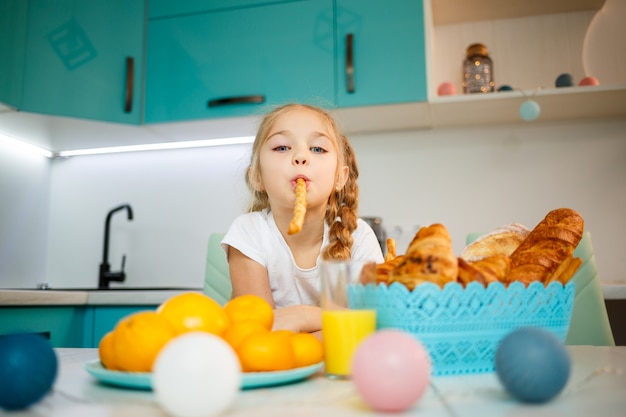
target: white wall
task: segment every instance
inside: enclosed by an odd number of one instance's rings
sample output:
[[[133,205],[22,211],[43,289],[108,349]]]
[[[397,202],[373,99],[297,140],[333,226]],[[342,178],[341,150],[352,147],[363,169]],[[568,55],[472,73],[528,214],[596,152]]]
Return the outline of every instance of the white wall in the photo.
[[[36,284],[45,281],[47,245],[50,175],[51,161],[44,157],[23,152],[0,142],[0,288],[35,288]]]
[[[626,280],[622,263],[626,228],[626,119],[600,121],[545,123],[530,123],[482,128],[433,130],[371,134],[352,137],[361,170],[361,215],[381,215],[391,236],[398,240],[399,250],[404,251],[417,226],[440,222],[449,227],[457,254],[462,250],[466,233],[489,230],[509,222],[520,222],[532,228],[553,208],[570,207],[580,211],[592,235],[602,280]],[[127,286],[203,286],[206,240],[211,232],[225,231],[234,217],[243,211],[248,195],[242,178],[249,156],[249,146],[239,146],[79,157],[53,162],[48,249],[47,279],[53,287],[96,286],[98,267],[101,261],[104,222],[107,211],[125,201],[132,205],[136,219],[129,223],[122,211],[113,217],[110,256],[111,267],[118,270],[123,252],[127,254]]]
[[[244,186],[242,173],[248,161],[248,146],[210,148],[78,157],[55,161],[52,179],[51,217],[49,243],[48,280],[53,287],[92,287],[97,285],[99,265],[102,261],[105,218],[110,209],[126,202],[132,206],[134,219],[128,222],[125,211],[118,212],[112,217],[109,258],[112,271],[119,270],[123,253],[127,255],[126,262],[126,286],[186,286],[201,287],[204,279],[204,266],[207,240],[210,233],[224,231],[235,215],[241,212],[247,197]]]

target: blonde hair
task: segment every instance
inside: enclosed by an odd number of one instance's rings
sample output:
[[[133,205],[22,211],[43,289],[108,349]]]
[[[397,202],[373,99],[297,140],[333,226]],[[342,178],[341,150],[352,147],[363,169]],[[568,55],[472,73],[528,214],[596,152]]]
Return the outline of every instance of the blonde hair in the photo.
[[[245,177],[246,183],[252,194],[250,205],[248,209],[249,212],[260,211],[270,207],[267,192],[256,185],[260,179],[260,170],[259,157],[261,146],[265,143],[274,124],[278,118],[294,109],[303,108],[316,112],[327,126],[331,141],[335,144],[338,156],[338,168],[336,174],[337,179],[341,168],[346,165],[349,169],[348,180],[340,190],[335,189],[329,197],[325,221],[330,226],[329,233],[329,243],[322,251],[322,258],[327,259],[350,259],[353,240],[352,233],[357,226],[358,190],[357,180],[359,173],[354,151],[346,137],[340,133],[332,116],[321,108],[303,104],[288,104],[276,108],[265,116],[260,125],[253,144],[250,164]]]

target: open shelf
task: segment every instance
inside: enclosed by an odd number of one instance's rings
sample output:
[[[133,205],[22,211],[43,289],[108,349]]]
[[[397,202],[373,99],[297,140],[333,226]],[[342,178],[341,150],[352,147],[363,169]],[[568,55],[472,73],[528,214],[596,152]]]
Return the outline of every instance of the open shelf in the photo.
[[[431,0],[434,25],[442,25],[485,20],[506,19],[550,14],[587,11],[596,11],[602,8],[606,0],[526,0],[522,1],[516,0]]]
[[[626,84],[614,86],[573,87],[481,94],[438,97],[426,103],[412,103],[382,106],[344,109],[336,110],[338,120],[342,128],[349,134],[400,130],[427,129],[467,126],[485,126],[510,123],[524,123],[519,114],[519,107],[526,99],[532,99],[540,105],[541,112],[536,122],[622,117],[626,117]]]

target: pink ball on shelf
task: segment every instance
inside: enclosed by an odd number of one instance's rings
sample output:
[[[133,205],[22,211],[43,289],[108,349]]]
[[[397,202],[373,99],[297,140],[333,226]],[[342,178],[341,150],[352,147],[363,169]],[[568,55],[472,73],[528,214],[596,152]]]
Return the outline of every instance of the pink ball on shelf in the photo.
[[[596,86],[600,85],[599,80],[596,78],[592,76],[587,76],[587,77],[582,78],[578,85],[581,86]]]
[[[352,363],[352,379],[358,392],[365,403],[377,411],[388,412],[397,412],[406,410],[414,405],[422,396],[429,385],[431,374],[431,366],[429,354],[420,342],[410,334],[397,330],[388,329],[378,331],[364,340],[356,349]]]
[[[439,96],[454,95],[456,94],[456,87],[453,83],[449,82],[445,82],[441,84],[440,85],[437,91]]]

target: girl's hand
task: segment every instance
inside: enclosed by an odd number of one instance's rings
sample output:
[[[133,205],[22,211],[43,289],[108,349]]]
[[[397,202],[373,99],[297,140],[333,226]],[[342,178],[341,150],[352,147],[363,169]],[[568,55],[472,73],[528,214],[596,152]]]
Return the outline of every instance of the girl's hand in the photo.
[[[321,308],[313,306],[303,305],[295,305],[291,306],[275,309],[273,330],[290,330],[294,332],[305,332],[309,333],[318,332],[321,330]]]

